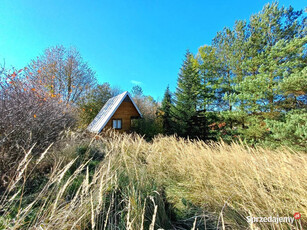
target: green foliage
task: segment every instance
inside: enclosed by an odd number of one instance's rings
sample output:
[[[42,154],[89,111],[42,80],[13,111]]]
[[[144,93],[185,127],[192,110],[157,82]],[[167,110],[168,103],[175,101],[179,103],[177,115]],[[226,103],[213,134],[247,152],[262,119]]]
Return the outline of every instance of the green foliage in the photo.
[[[142,96],[143,94],[143,89],[140,87],[142,86],[136,85],[134,86],[133,87],[131,91],[133,96]]]
[[[200,94],[200,98],[202,102],[202,106],[208,111],[218,110],[216,109],[221,106],[222,97],[219,90],[220,84],[219,80],[220,76],[220,71],[222,63],[220,61],[217,55],[215,48],[210,46],[203,46],[198,50],[197,59],[200,72],[201,82],[200,89],[201,87]]]
[[[291,146],[295,149],[305,151],[307,151],[307,109],[296,109],[298,110],[293,110],[285,114],[283,114],[281,119],[277,120],[267,120],[266,122],[271,134],[265,141],[274,146],[284,145],[285,146]]]
[[[163,132],[163,126],[161,119],[156,117],[157,118],[144,117],[144,118],[132,120],[132,131],[137,133],[145,137],[147,141],[148,140],[152,140],[158,134]]]
[[[169,135],[174,133],[174,124],[172,114],[172,109],[173,105],[172,96],[168,86],[164,94],[164,97],[162,101],[160,110],[159,111],[160,114],[159,115],[162,120],[163,133]]]
[[[249,22],[241,21],[236,21],[233,29],[225,28],[214,37],[211,46],[204,46],[199,49],[196,59],[188,52],[179,74],[173,118],[176,122],[177,132],[180,136],[216,139],[222,138],[228,142],[238,137],[252,144],[262,143],[277,140],[276,132],[282,132],[282,128],[270,132],[266,121],[288,123],[282,120],[283,114],[299,109],[306,108],[307,104],[307,78],[306,25],[301,11],[296,11],[291,7],[287,8],[279,7],[278,3],[266,4],[262,11],[250,17]],[[208,111],[216,113],[213,119],[207,116]],[[292,145],[297,145],[292,140],[288,142]],[[300,130],[300,135],[305,135]]]
[[[86,127],[95,117],[104,105],[110,98],[115,96],[119,94],[120,90],[116,88],[111,88],[110,84],[108,83],[103,83],[102,85],[98,85],[94,88],[78,102],[79,114],[79,125],[82,127]]]
[[[136,119],[132,120],[132,131],[133,131],[141,135],[144,135],[147,140],[150,140],[156,135],[163,132],[162,121],[160,117],[158,115],[158,104],[151,96],[147,96],[143,94],[143,89],[139,86],[134,86],[132,90],[134,102],[135,102],[143,116],[141,119]]]
[[[176,96],[175,105],[173,108],[174,119],[176,126],[176,133],[181,136],[187,137],[188,136],[192,137],[196,137],[197,133],[195,123],[192,119],[198,117],[198,111],[201,107],[200,96],[201,84],[201,80],[197,63],[197,62],[193,55],[187,50],[183,64],[180,71],[177,83],[177,87],[175,95]]]

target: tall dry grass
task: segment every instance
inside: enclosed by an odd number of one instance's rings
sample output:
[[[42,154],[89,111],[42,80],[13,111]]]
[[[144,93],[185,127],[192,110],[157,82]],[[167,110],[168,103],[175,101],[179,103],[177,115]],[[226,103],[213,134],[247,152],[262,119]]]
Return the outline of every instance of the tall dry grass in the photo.
[[[299,229],[306,228],[307,200],[306,154],[292,151],[288,149],[274,151],[260,148],[256,149],[247,147],[241,143],[226,144],[222,142],[207,144],[201,141],[193,141],[170,137],[157,137],[151,142],[146,142],[141,136],[111,133],[107,136],[96,136],[90,142],[88,146],[97,148],[104,152],[104,158],[93,171],[90,166],[91,159],[81,163],[72,171],[77,159],[73,159],[64,164],[58,160],[49,175],[49,179],[42,189],[31,195],[31,200],[26,202],[23,190],[27,175],[27,161],[22,161],[15,178],[19,180],[10,182],[16,188],[10,188],[0,197],[0,228],[7,229],[156,229]],[[302,218],[292,224],[257,223],[249,224],[246,220],[247,216],[292,216],[296,212],[301,212]],[[79,185],[75,187],[76,181],[80,181]],[[31,160],[27,152],[26,159]]]
[[[277,216],[288,216],[293,217],[294,212],[300,212],[303,217],[307,217],[307,175],[306,170],[307,156],[303,153],[294,152],[286,148],[276,151],[260,148],[254,149],[239,143],[228,145],[222,142],[209,144],[199,141],[195,142],[172,138],[157,138],[152,145],[154,154],[150,155],[148,159],[151,173],[157,172],[157,176],[166,187],[166,193],[169,201],[172,201],[176,208],[181,211],[185,211],[184,199],[197,206],[221,216],[228,225],[234,228],[246,225],[246,216],[258,216],[262,217]],[[258,226],[262,229],[270,228],[275,230],[285,226],[265,223]],[[301,222],[295,222],[293,227],[301,229]]]

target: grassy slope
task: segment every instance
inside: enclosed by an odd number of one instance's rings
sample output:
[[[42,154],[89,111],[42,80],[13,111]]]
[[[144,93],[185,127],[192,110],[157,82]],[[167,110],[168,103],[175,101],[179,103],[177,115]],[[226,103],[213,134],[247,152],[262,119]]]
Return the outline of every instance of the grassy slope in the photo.
[[[39,189],[26,197],[22,188],[22,174],[16,186],[0,200],[0,206],[4,212],[0,218],[0,228],[23,229],[40,226],[44,229],[154,229],[160,228],[169,229],[207,229],[213,228],[250,229],[282,229],[293,228],[302,229],[307,226],[306,218],[307,212],[307,181],[306,170],[307,154],[284,149],[277,151],[249,148],[241,144],[227,145],[223,143],[206,144],[200,141],[191,141],[169,137],[157,137],[150,144],[138,136],[112,134],[106,138],[98,136],[88,141],[82,156],[75,160],[77,146],[69,146],[70,161],[66,160],[61,164],[57,162],[48,176],[48,181]],[[284,224],[249,224],[245,221],[246,216],[292,216],[296,212],[302,213],[302,219],[291,226]],[[28,160],[21,164],[18,173],[28,174],[26,169]],[[95,160],[97,154],[104,159]],[[91,157],[90,161],[82,160]]]

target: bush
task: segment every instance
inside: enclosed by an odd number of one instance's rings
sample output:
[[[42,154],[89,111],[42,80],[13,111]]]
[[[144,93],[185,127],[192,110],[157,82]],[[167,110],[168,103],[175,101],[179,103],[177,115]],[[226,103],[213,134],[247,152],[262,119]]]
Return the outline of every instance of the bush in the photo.
[[[23,70],[9,74],[6,70],[2,69],[0,73],[0,188],[6,184],[15,173],[17,163],[24,157],[25,153],[34,146],[32,150],[32,156],[43,152],[48,146],[59,138],[63,131],[74,124],[74,119],[71,113],[71,109],[69,104],[65,104],[61,101],[60,96],[42,91],[30,84],[26,76],[22,74]]]
[[[137,133],[145,137],[147,141],[148,140],[151,140],[155,136],[162,133],[163,132],[162,123],[160,119],[158,118],[150,118],[146,117],[141,119],[136,119],[132,121],[132,131]]]
[[[148,140],[150,140],[156,135],[163,133],[163,122],[160,116],[158,116],[159,108],[158,104],[151,96],[147,96],[143,95],[141,87],[137,86],[134,86],[132,94],[133,92],[134,98],[133,96],[134,101],[144,117],[141,119],[135,119],[132,124],[132,131],[133,131],[143,136]]]

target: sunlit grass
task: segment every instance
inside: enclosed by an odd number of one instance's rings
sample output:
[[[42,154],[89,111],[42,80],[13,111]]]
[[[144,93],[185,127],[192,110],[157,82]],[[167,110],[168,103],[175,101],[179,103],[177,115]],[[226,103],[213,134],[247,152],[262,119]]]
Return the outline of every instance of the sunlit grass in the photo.
[[[104,158],[94,170],[90,167],[91,158],[83,162],[73,169],[78,156],[69,161],[60,161],[56,162],[47,182],[41,190],[36,192],[28,202],[24,201],[23,190],[27,172],[27,162],[22,161],[15,179],[5,194],[1,195],[0,206],[1,213],[0,220],[0,228],[7,229],[156,229],[218,229],[228,228],[235,229],[302,229],[306,224],[305,218],[307,214],[307,186],[306,165],[307,157],[305,153],[294,152],[286,148],[276,151],[259,148],[250,148],[240,143],[226,144],[222,142],[210,143],[180,139],[175,137],[157,137],[151,143],[136,135],[110,133],[105,136],[96,136],[90,141],[88,151],[94,147],[104,153]],[[292,225],[267,223],[247,224],[246,216],[292,216],[296,212],[300,212],[303,218]],[[26,161],[32,161],[29,152],[25,156]]]

